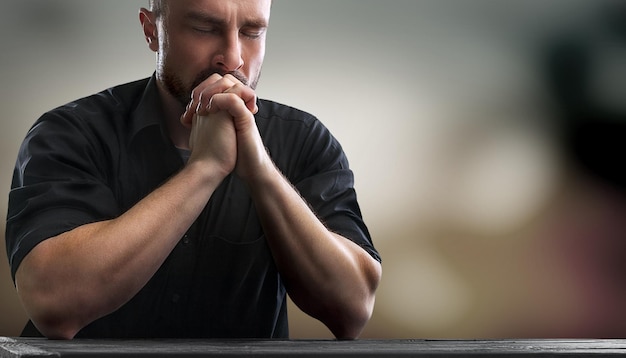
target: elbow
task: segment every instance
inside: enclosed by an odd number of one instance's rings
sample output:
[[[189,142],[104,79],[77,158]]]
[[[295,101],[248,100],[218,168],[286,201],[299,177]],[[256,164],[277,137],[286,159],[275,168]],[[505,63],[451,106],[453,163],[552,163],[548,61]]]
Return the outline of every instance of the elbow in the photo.
[[[28,295],[20,294],[20,298],[28,316],[39,332],[48,339],[63,340],[72,340],[82,327],[77,325],[69,312],[61,310],[57,307]]]
[[[48,339],[61,340],[72,340],[81,328],[75,321],[70,313],[51,304],[44,299],[38,299],[32,294],[21,293],[19,295],[23,305],[30,319],[39,332]]]
[[[43,320],[36,321],[38,320],[33,319],[33,323],[38,330],[47,338],[53,340],[72,340],[79,331],[80,329],[72,328],[65,324],[53,322],[46,322]]]
[[[76,316],[71,304],[66,301],[56,298],[55,292],[42,289],[40,285],[25,284],[18,287],[17,294],[28,316],[39,332],[46,337],[50,339],[66,340],[73,339],[82,327],[77,323]]]
[[[358,339],[366,325],[369,321],[373,313],[374,301],[374,295],[372,294],[371,298],[367,300],[363,303],[358,305],[353,305],[342,314],[333,315],[334,319],[330,320],[328,326],[337,340],[351,340]]]
[[[329,327],[336,338],[340,340],[350,340],[357,339],[371,318],[372,317],[375,304],[375,293],[378,287],[382,274],[382,266],[377,262],[369,266],[369,270],[367,270],[365,289],[363,290],[359,299],[354,299],[348,304],[344,306],[343,314],[337,314],[332,316],[340,319],[335,320],[331,319],[333,325]]]
[[[369,284],[365,290],[361,291],[361,295],[354,296],[335,310],[334,314],[329,315],[327,319],[329,328],[335,337],[339,340],[353,340],[358,338],[368,322],[372,317],[375,304],[375,294],[380,278],[381,269],[377,269],[375,274],[370,277]]]
[[[76,334],[78,332],[74,331],[53,331],[49,333],[51,334],[44,334],[45,337],[51,340],[72,340]]]

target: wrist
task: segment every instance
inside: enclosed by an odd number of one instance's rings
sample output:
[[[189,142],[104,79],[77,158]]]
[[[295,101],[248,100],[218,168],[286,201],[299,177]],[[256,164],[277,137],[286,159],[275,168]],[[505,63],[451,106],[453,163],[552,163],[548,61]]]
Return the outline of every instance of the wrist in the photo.
[[[248,169],[244,170],[241,168],[237,168],[237,174],[251,189],[259,187],[262,188],[266,187],[278,179],[283,178],[282,174],[268,155],[266,154],[253,169]]]
[[[187,176],[190,183],[196,183],[202,187],[209,188],[216,188],[224,179],[230,172],[215,164],[213,164],[209,161],[194,160],[190,159],[180,173]]]

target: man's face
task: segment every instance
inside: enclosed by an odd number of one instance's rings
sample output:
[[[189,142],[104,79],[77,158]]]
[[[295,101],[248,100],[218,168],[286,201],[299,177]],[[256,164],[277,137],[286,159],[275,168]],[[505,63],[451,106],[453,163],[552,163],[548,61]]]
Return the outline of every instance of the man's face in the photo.
[[[264,57],[266,33],[270,15],[271,0],[175,0],[169,1],[161,16],[156,20],[158,40],[157,63],[157,78],[174,97],[185,107],[190,100],[192,90],[209,76],[215,73],[223,75],[230,73],[244,83],[254,89],[258,82]]]

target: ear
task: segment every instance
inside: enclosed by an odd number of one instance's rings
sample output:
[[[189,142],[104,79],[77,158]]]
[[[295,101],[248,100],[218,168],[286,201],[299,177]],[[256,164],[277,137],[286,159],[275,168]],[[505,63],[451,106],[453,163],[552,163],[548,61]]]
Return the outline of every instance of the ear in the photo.
[[[152,51],[157,52],[159,48],[158,41],[158,34],[156,21],[156,17],[154,13],[142,7],[139,11],[139,18],[143,31],[148,46]]]

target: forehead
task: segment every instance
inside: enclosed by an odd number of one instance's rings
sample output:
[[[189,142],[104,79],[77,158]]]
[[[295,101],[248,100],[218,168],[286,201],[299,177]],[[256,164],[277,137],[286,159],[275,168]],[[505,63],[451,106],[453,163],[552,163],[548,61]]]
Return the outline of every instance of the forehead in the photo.
[[[183,18],[192,16],[198,18],[204,17],[214,19],[218,19],[226,23],[241,23],[250,22],[268,24],[270,15],[271,0],[173,0],[168,2],[168,16],[175,18],[181,17]]]

